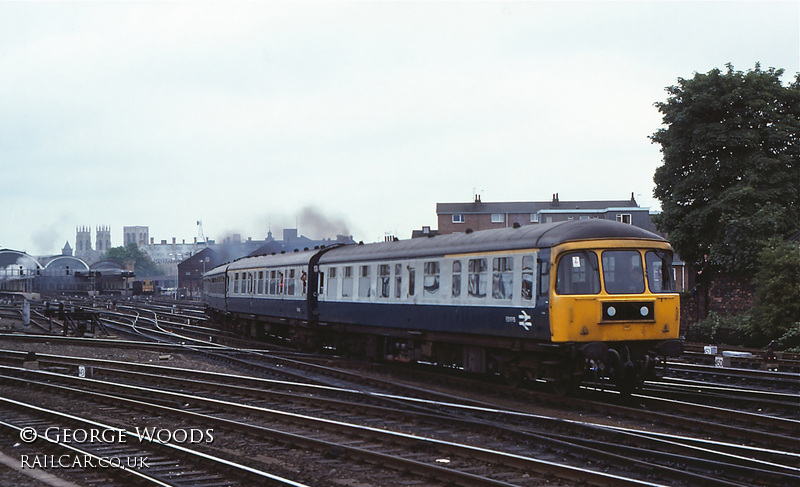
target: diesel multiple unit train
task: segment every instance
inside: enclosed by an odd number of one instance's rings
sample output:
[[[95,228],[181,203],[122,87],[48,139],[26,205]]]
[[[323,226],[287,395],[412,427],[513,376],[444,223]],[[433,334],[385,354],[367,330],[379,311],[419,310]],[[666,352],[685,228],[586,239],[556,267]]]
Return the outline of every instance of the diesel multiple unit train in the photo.
[[[563,392],[586,378],[610,379],[623,388],[633,388],[652,372],[658,359],[683,353],[679,334],[679,298],[674,285],[671,247],[662,237],[631,225],[596,219],[480,231],[380,243],[337,246],[304,251],[242,258],[215,268],[204,275],[204,300],[210,316],[247,336],[297,341],[306,345],[375,359],[424,362],[502,376],[512,384],[523,378],[548,380]]]

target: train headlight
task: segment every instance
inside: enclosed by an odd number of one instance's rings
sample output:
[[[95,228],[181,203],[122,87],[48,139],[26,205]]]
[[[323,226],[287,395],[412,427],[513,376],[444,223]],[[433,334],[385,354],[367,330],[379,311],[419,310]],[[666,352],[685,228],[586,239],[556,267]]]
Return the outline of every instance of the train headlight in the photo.
[[[616,311],[615,307],[611,306],[610,305],[607,309],[607,314],[609,317],[613,317],[616,315]]]
[[[642,306],[640,309],[640,313],[642,317],[647,317],[649,313],[649,310],[647,306]]]

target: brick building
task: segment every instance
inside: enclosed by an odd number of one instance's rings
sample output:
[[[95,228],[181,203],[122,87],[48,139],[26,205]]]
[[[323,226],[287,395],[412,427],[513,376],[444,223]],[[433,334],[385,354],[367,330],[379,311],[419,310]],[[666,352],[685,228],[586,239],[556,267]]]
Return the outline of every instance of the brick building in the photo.
[[[605,219],[619,221],[652,231],[656,230],[650,219],[649,208],[639,206],[632,193],[629,200],[592,201],[562,201],[556,192],[551,201],[535,202],[482,202],[478,195],[472,203],[437,203],[436,208],[439,234],[463,232],[468,229],[475,231],[523,225],[585,219]]]

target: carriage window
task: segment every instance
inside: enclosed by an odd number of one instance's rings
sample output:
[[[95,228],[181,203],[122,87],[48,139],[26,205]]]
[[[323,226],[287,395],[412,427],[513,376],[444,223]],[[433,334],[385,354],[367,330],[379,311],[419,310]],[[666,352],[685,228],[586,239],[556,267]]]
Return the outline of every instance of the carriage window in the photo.
[[[285,271],[278,271],[277,276],[277,294],[282,295],[280,294],[284,294],[285,290]]]
[[[408,269],[409,275],[409,280],[408,295],[410,296],[414,296],[415,292],[415,269],[409,265]]]
[[[370,295],[371,282],[370,281],[370,266],[364,265],[360,266],[359,289],[359,297],[369,297]]]
[[[337,276],[337,268],[332,267],[327,270],[328,277],[327,286],[327,296],[333,298],[337,297],[338,288],[337,283],[338,283]]]
[[[402,264],[395,264],[395,298],[402,298]]]
[[[296,277],[296,269],[287,269],[286,292],[287,295],[295,295]]]
[[[557,269],[556,284],[556,293],[564,295],[577,294],[597,294],[600,290],[600,284],[597,260],[597,256],[593,253],[586,251],[581,252],[574,252],[565,254],[560,258]]]
[[[513,293],[513,258],[509,257],[493,258],[492,293],[494,299],[508,300],[512,299]]]
[[[439,280],[440,266],[439,262],[432,261],[430,262],[424,262],[423,296],[431,296],[437,293],[439,288]]]
[[[675,292],[675,282],[673,274],[672,261],[672,253],[662,250],[655,250],[653,251],[648,251],[645,256],[648,283],[651,293],[668,293]]]
[[[342,288],[342,297],[351,297],[352,295],[353,284],[352,267],[350,266],[346,266],[343,271]]]
[[[640,252],[633,250],[623,250],[619,251],[606,251],[602,253],[603,273],[606,292],[610,294],[640,294],[644,292],[645,288],[641,257]]]
[[[253,291],[253,273],[249,272],[247,274],[247,293],[252,295]]]
[[[391,279],[391,274],[390,276],[391,269],[390,265],[386,264],[378,265],[378,293],[379,297],[386,298],[390,297]]]
[[[269,294],[274,295],[277,293],[277,271],[273,270],[271,272],[270,270],[269,289]]]
[[[238,294],[239,292],[239,273],[235,273],[234,276],[234,281],[233,292],[234,294]]]
[[[468,262],[468,292],[469,296],[482,298],[486,296],[487,278],[488,265],[487,264],[487,259],[483,258],[481,259],[470,259]]]
[[[533,294],[533,278],[534,260],[532,255],[525,255],[522,259],[522,280],[521,295],[523,300],[532,300]]]
[[[462,266],[461,261],[454,261],[452,271],[452,297],[459,297],[461,294],[461,274]]]
[[[259,294],[263,294],[264,292],[264,279],[263,281],[264,275],[264,271],[259,271],[258,274],[258,286],[257,293]]]

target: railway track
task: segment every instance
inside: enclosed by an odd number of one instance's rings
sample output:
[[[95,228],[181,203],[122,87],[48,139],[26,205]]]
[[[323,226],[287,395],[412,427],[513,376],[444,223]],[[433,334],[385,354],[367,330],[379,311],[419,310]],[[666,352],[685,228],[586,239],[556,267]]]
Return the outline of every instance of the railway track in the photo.
[[[46,408],[33,404],[0,397],[0,410],[3,418],[0,422],[0,427],[8,436],[21,440],[13,445],[17,449],[22,467],[64,471],[82,485],[106,485],[110,483],[162,486],[210,486],[247,485],[255,481],[259,485],[300,487],[302,484],[264,472],[218,457],[186,448],[178,444],[163,442],[140,433],[90,419]]]
[[[714,480],[717,485],[742,485],[737,481],[748,476],[762,485],[780,485],[797,480],[791,467],[781,464],[778,459],[787,460],[776,452],[754,454],[764,449],[751,449],[690,438],[655,434],[651,432],[602,427],[595,425],[556,421],[551,418],[528,414],[518,411],[506,411],[486,405],[456,403],[452,397],[448,402],[380,394],[371,392],[366,395],[370,402],[386,401],[379,413],[366,414],[359,411],[363,406],[337,398],[338,409],[361,418],[369,424],[380,423],[382,417],[398,418],[411,414],[422,415],[433,424],[427,428],[441,429],[442,418],[448,423],[465,422],[463,435],[476,437],[484,441],[496,437],[499,430],[516,445],[526,445],[528,457],[573,456],[581,464],[589,459],[608,468],[617,463],[613,468],[623,471],[640,469],[645,478],[637,481],[647,482],[647,475],[670,480],[670,484],[694,485],[721,467],[734,478]],[[191,396],[179,400],[196,401],[200,393],[219,397],[220,393],[224,399],[205,399],[224,401],[227,408],[234,396],[238,404],[246,400],[265,401],[263,394],[275,394],[276,382],[270,382],[257,388],[258,380],[251,378],[215,377],[195,371],[180,371],[162,367],[160,373],[153,372],[159,367],[148,366],[146,372],[141,372],[142,366],[127,366],[141,370],[137,372],[112,370],[112,364],[106,364],[104,373],[115,376],[138,377],[135,381],[117,385],[122,389],[140,387],[158,377],[159,383],[173,382],[169,389],[180,387],[185,391],[192,390]],[[322,399],[323,392],[334,391],[330,386],[316,390],[312,385],[279,381],[282,387],[305,389],[303,394],[290,400],[290,410],[297,410],[299,404],[307,403],[310,393],[314,399],[312,410],[333,411],[337,408]],[[412,448],[414,452],[435,450],[459,459],[456,454],[447,452],[443,446],[453,444],[452,438],[446,436],[442,444],[428,438],[434,446]],[[411,417],[406,426],[392,425],[401,431],[408,431],[415,436],[419,434],[421,417]],[[362,438],[348,442],[376,442],[381,430],[367,428]],[[360,390],[334,388],[336,395],[365,395]],[[529,423],[552,423],[546,431],[532,430]],[[501,451],[509,447],[500,447],[469,450],[471,458],[484,450]],[[399,402],[412,406],[412,410],[384,410],[395,406]],[[517,472],[518,479],[511,485],[530,485],[522,482],[525,474]],[[550,445],[551,450],[537,451],[532,445]],[[674,464],[692,465],[688,472],[675,468]],[[229,390],[234,380],[244,382],[234,391]],[[487,462],[495,466],[502,464],[497,458],[490,458]],[[339,443],[338,451],[350,451],[343,447],[353,445]],[[593,485],[609,485],[607,477]],[[511,425],[497,420],[498,416],[505,416]],[[515,457],[525,457],[518,452],[505,451]],[[330,441],[323,448],[331,449],[336,442]],[[94,367],[96,375],[103,364],[96,363]],[[523,472],[537,471],[528,464]],[[646,438],[633,445],[631,438]],[[450,429],[443,429],[451,435],[456,434]],[[60,366],[66,365],[70,362],[61,360]],[[349,432],[344,435],[351,438],[355,433]],[[147,395],[164,394],[148,391]],[[274,424],[275,418],[271,417],[268,424]],[[442,459],[455,463],[449,456]],[[718,450],[708,458],[714,447]],[[598,457],[598,451],[607,453]],[[271,406],[269,410],[276,410],[277,406]],[[317,424],[312,430],[321,429]],[[328,421],[341,422],[337,418]],[[683,453],[671,453],[675,449]]]
[[[23,367],[25,354],[11,351],[0,353],[4,388],[16,394],[54,387],[92,409],[112,408],[123,425],[131,411],[150,411],[178,424],[213,424],[226,434],[226,444],[241,445],[229,461],[266,452],[275,457],[314,451],[312,461],[328,466],[333,472],[348,472],[375,485],[386,485],[391,477],[432,485],[525,485],[585,483],[589,485],[794,485],[800,482],[796,393],[792,389],[796,374],[787,376],[789,385],[763,380],[758,393],[740,382],[737,387],[678,377],[648,384],[645,390],[624,400],[609,391],[584,391],[584,397],[566,399],[532,390],[516,390],[422,369],[367,364],[299,353],[271,345],[255,350],[252,343],[216,331],[191,314],[183,315],[174,308],[139,310],[118,308],[102,314],[118,335],[139,337],[137,344],[115,339],[113,346],[209,359],[240,374],[217,374],[167,367],[37,353],[39,372]],[[94,379],[76,377],[78,364],[92,369]],[[111,340],[79,339],[83,344],[99,348]],[[324,485],[336,476],[313,477],[311,485]],[[267,460],[250,467],[264,471],[272,464]],[[112,399],[79,398],[83,394],[105,395]],[[571,411],[570,418],[541,412]],[[34,342],[68,337],[27,337]],[[308,480],[287,474],[297,482]]]

